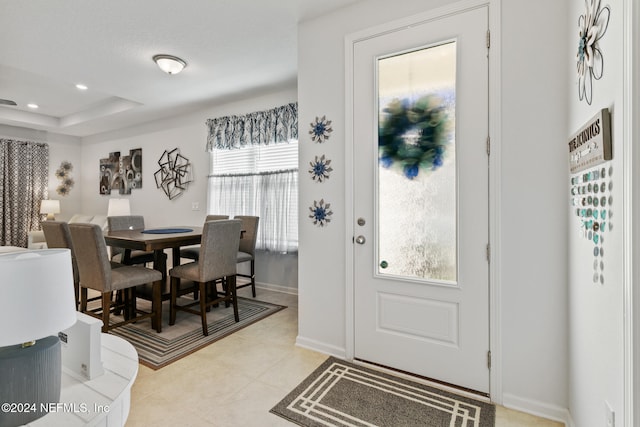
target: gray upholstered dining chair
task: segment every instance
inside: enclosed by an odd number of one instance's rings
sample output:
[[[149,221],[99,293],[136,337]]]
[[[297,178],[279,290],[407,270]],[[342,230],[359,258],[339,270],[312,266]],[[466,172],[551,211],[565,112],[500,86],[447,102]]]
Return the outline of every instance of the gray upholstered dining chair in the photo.
[[[69,225],[65,222],[59,221],[44,221],[41,224],[44,235],[48,248],[66,248],[70,250],[72,266],[76,305],[76,309],[80,301],[79,294],[79,276],[75,254],[73,245],[69,229]]]
[[[251,282],[236,287],[239,289],[244,287],[251,286],[253,298],[256,298],[255,275],[255,252],[257,237],[257,233],[259,222],[259,217],[255,216],[234,216],[234,219],[238,219],[242,221],[242,230],[244,230],[243,238],[239,242],[239,248],[236,262],[239,264],[249,262],[250,264],[250,274],[242,274],[238,273],[237,276],[242,277],[249,278]]]
[[[70,224],[69,228],[73,245],[76,250],[76,258],[80,281],[80,311],[87,313],[103,320],[102,332],[106,332],[113,328],[151,317],[152,326],[157,332],[161,332],[161,296],[162,274],[158,271],[140,266],[128,266],[110,261],[102,230],[97,224]],[[153,298],[151,311],[145,312],[137,309],[136,305],[134,288],[139,285],[153,283]],[[113,324],[110,323],[110,314],[112,307],[112,291],[124,290],[124,320]],[[101,307],[95,310],[87,310],[87,289],[92,289],[101,293]]]
[[[143,264],[154,261],[154,252],[152,251],[131,250],[122,248],[111,247],[111,257],[112,261],[117,255],[120,255],[119,262],[126,265]],[[145,228],[144,217],[137,215],[126,215],[122,216],[111,216],[107,217],[108,227],[109,231],[134,230],[141,230]]]
[[[238,307],[236,293],[236,260],[241,228],[241,220],[218,220],[205,222],[203,230],[198,261],[188,263],[173,267],[169,273],[171,281],[170,316],[169,325],[175,325],[177,311],[184,311],[201,316],[203,335],[208,336],[208,327],[206,317],[207,308],[221,302],[232,303],[235,321],[239,321]],[[195,291],[199,291],[199,300],[182,305],[177,305],[177,296]],[[222,279],[226,281],[225,291],[221,296],[217,291],[216,282]],[[192,287],[181,287],[181,280],[194,282]],[[199,306],[199,311],[190,307]]]
[[[200,245],[189,246],[185,247],[180,250],[180,257],[195,260],[197,261],[199,258],[200,249]],[[205,222],[216,220],[224,220],[229,219],[229,215],[216,215],[212,214],[206,216]]]

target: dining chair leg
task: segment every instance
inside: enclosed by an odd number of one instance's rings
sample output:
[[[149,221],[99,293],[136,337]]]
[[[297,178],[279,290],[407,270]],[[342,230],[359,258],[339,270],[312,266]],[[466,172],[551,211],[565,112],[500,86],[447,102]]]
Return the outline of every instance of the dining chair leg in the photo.
[[[215,299],[215,297],[212,290],[212,284],[211,282],[207,282],[205,286],[206,290],[206,295],[205,302],[212,301],[210,300]],[[210,312],[212,307],[208,304],[206,304],[206,312]],[[195,292],[194,290],[194,294],[195,296]]]
[[[152,326],[159,334],[162,330],[162,281],[153,282],[153,286],[152,293],[153,293],[152,300],[152,310],[154,314],[152,318]]]
[[[86,312],[87,308],[87,303],[88,293],[87,288],[81,288],[80,293],[80,311],[82,312]]]
[[[126,302],[124,302],[124,299],[123,290],[119,290],[115,292],[116,296],[115,297],[115,303],[114,314],[116,315],[120,315],[122,311],[122,309],[123,303],[126,308]],[[129,315],[125,313],[125,317]]]
[[[227,277],[227,286],[231,294],[233,307],[235,322],[239,322],[239,316],[237,298],[236,280],[236,276],[232,276]]]
[[[74,282],[74,289],[75,297],[76,309],[77,311],[80,306],[80,289],[79,282]]]
[[[102,332],[104,333],[108,332],[109,328],[109,319],[111,304],[112,296],[111,292],[106,292],[102,294],[102,322],[103,320]]]
[[[169,325],[174,325],[176,318],[176,311],[177,289],[181,279],[174,277],[170,277],[170,316]]]
[[[130,287],[132,288],[128,288],[128,290],[130,294],[130,318],[135,318],[137,315],[137,307],[135,289],[134,287]]]
[[[115,301],[113,307],[113,311],[114,315],[118,315],[122,314],[123,318],[127,320],[131,318],[130,307],[130,295],[128,292],[128,288],[124,290],[120,290],[116,292]]]
[[[206,282],[200,282],[199,285],[200,300],[199,298],[200,306],[200,310],[202,325],[203,335],[208,337],[208,327],[206,317],[206,301],[207,303]]]
[[[252,290],[252,294],[255,299],[256,295],[255,278],[255,261],[252,259],[250,262],[251,285]]]
[[[228,298],[230,295],[230,291],[227,277],[224,277],[220,280],[222,280],[222,286],[224,295],[227,299],[225,301],[225,308],[227,308],[231,305]]]

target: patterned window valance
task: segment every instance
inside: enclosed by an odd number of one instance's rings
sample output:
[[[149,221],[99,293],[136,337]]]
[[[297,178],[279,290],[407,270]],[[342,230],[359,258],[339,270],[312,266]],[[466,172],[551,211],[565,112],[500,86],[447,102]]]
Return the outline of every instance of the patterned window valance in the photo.
[[[216,149],[229,149],[240,148],[247,145],[276,143],[289,141],[298,138],[298,103],[291,103],[286,105],[269,110],[255,112],[245,115],[236,115],[210,119],[206,123],[209,129],[207,144],[207,152]]]

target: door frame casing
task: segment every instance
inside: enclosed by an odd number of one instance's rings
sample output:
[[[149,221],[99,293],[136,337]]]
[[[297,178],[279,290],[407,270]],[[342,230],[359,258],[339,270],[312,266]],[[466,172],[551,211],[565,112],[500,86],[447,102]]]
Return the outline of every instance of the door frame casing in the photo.
[[[465,0],[417,14],[350,34],[345,37],[345,166],[353,165],[354,157],[354,134],[353,117],[354,101],[353,97],[354,79],[354,45],[360,41],[397,31],[410,26],[484,6],[488,7],[491,44],[489,59],[489,135],[491,142],[489,161],[489,259],[489,293],[488,297],[489,311],[489,345],[491,353],[491,365],[489,391],[491,400],[498,404],[502,404],[502,382],[501,331],[499,315],[501,310],[499,271],[500,251],[499,245],[495,243],[500,241],[500,223],[499,219],[500,205],[500,132],[501,126],[500,109],[500,6],[501,0]],[[353,167],[346,167],[345,176],[345,253],[352,255],[345,258],[345,352],[347,359],[353,360],[355,352],[355,288],[354,243],[355,229],[354,182]]]

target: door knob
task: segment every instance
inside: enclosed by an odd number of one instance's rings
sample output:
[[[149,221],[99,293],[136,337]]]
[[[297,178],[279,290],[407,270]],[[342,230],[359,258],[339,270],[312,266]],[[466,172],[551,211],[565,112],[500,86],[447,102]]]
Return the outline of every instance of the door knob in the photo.
[[[356,237],[355,242],[361,245],[365,243],[366,241],[365,237],[361,235]]]

